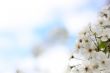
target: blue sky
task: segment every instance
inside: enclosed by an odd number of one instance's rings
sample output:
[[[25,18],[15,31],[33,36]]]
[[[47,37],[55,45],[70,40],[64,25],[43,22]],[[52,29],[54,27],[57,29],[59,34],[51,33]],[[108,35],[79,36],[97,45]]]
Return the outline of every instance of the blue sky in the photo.
[[[22,0],[16,1],[12,0],[8,1],[9,0],[3,0],[5,1],[1,1],[0,4],[2,6],[0,9],[1,10],[0,15],[0,57],[0,64],[2,64],[2,66],[0,68],[0,72],[5,73],[15,73],[14,72],[17,66],[16,63],[18,63],[17,60],[20,60],[20,62],[22,65],[21,61],[25,62],[24,59],[29,60],[26,58],[32,59],[31,61],[33,62],[32,53],[32,49],[35,45],[46,41],[43,40],[47,39],[48,32],[50,32],[53,28],[58,27],[64,28],[68,31],[69,35],[68,41],[64,46],[67,48],[65,49],[61,49],[60,51],[63,50],[63,52],[68,51],[72,49],[73,46],[74,48],[75,41],[77,37],[78,32],[79,32],[89,23],[87,22],[94,21],[95,19],[97,14],[100,10],[105,1],[103,0],[76,0],[78,1],[72,0],[68,1],[68,0],[28,0]],[[57,52],[59,51],[58,49],[54,51]],[[4,70],[8,68],[7,72]],[[51,73],[54,73],[52,70]]]

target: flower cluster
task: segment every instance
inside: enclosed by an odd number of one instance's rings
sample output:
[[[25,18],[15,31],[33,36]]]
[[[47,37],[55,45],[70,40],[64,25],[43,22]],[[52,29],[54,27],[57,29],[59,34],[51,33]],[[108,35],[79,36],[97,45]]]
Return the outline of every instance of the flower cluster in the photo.
[[[93,25],[91,24],[86,27],[84,31],[83,31],[79,34],[79,38],[77,42],[76,48],[72,54],[72,55],[69,61],[69,73],[110,73],[110,5],[107,6],[103,9],[102,10],[99,14],[98,19],[97,17],[97,22]]]

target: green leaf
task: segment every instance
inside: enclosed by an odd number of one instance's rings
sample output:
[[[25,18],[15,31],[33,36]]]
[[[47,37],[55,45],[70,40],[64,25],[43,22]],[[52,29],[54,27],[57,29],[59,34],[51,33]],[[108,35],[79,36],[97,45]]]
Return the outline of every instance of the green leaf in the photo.
[[[99,47],[100,49],[101,51],[101,49],[106,47],[106,42],[100,41]]]

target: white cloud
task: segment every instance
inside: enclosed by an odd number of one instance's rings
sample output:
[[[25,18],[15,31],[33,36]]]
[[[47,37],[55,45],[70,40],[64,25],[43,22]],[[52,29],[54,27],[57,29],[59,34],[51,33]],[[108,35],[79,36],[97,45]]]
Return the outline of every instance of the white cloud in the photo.
[[[18,70],[19,69],[23,71],[23,72],[30,73],[30,72],[33,73],[37,72],[40,73],[64,73],[64,71],[65,71],[68,59],[69,52],[65,46],[54,46],[50,48],[52,50],[49,50],[37,58],[35,59],[32,57],[30,57],[22,59],[18,59],[16,63],[17,63]]]
[[[31,38],[35,37],[30,33],[32,33],[31,30],[35,27],[43,26],[44,25],[48,25],[44,23],[52,19],[54,14],[52,13],[55,9],[59,8],[64,9],[68,9],[72,7],[79,7],[79,6],[88,2],[88,0],[82,0],[84,1],[76,0],[1,0],[0,3],[0,31],[4,31],[0,33],[7,32],[14,32],[16,34],[19,45],[24,46],[29,45],[32,40],[34,40]],[[43,24],[43,25],[41,24],[42,22]]]
[[[35,39],[32,33],[30,32],[23,32],[25,33],[21,32],[17,34],[16,35],[16,44],[21,48],[26,48],[30,47],[30,44],[31,46],[34,42],[34,38]],[[37,37],[36,36],[36,38],[37,38]],[[37,39],[37,41],[38,41],[38,40]]]
[[[40,67],[40,68],[45,70],[45,69],[50,73],[64,73],[64,71],[65,71],[68,59],[68,55],[69,55],[68,49],[64,46],[52,46],[54,47],[50,48],[52,50],[50,50],[45,53],[40,57],[37,59],[38,67]]]
[[[0,36],[0,49],[4,50],[4,48],[6,52],[6,48],[8,50],[14,48],[15,48],[15,43],[14,45],[13,40],[5,36]]]
[[[81,0],[83,1],[79,0],[4,0],[0,1],[0,30],[8,30],[6,31],[15,30],[22,30],[28,28],[34,27],[37,26],[42,26],[38,24],[40,23],[44,23],[52,19],[52,15],[51,14],[52,10],[54,10],[54,8],[68,8],[66,9],[73,7],[77,7],[88,2],[88,0]]]
[[[19,70],[23,70],[24,71],[30,69],[30,70],[34,68],[35,66],[35,59],[32,57],[27,57],[25,58],[20,58],[16,60],[16,66]]]
[[[65,11],[68,11],[69,8],[71,11],[71,7],[74,8],[80,7],[80,6],[85,4],[88,3],[88,0],[1,0],[0,3],[0,31],[3,32],[1,31],[10,32],[14,32],[17,37],[18,42],[19,46],[25,47],[25,46],[30,44],[30,42],[32,42],[34,38],[34,37],[31,32],[33,28],[38,27],[45,25],[49,25],[48,24],[44,24],[47,22],[52,20],[53,17],[54,19],[54,14],[57,13],[53,11],[58,8],[59,8]],[[67,23],[72,19],[66,19]],[[65,16],[64,18],[66,18]],[[78,25],[77,27],[79,27]],[[68,26],[67,27],[68,29]],[[25,33],[27,34],[24,34]]]
[[[96,14],[98,13],[91,11],[84,11],[86,12],[82,12],[78,13],[80,12],[76,13],[70,13],[64,16],[65,27],[67,28],[70,33],[71,34],[75,34],[79,33],[83,28],[84,30],[85,25],[86,26],[91,22],[95,21],[96,17]]]
[[[0,3],[0,29],[1,33],[8,32],[14,32],[17,37],[16,38],[19,46],[24,47],[28,45],[32,42],[33,42],[34,37],[31,32],[33,28],[45,25],[49,25],[44,23],[50,21],[51,21],[54,16],[54,13],[57,13],[52,11],[56,10],[55,9],[59,8],[63,10],[64,9],[65,11],[72,7],[76,8],[81,6],[82,5],[87,3],[89,1],[87,0],[81,0],[83,1],[79,0],[1,0]],[[8,44],[10,45],[9,40],[8,42],[8,38],[4,44]],[[1,40],[1,42],[5,42],[3,41]],[[4,45],[6,46],[8,45]]]
[[[6,59],[1,58],[3,59],[0,59],[0,73],[15,73],[15,69],[16,69],[14,64],[16,63],[12,60]]]

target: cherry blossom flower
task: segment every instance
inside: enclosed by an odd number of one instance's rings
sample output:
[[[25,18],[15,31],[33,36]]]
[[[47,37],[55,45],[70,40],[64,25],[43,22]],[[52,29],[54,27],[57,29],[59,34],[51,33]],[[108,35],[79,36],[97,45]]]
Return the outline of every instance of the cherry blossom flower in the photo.
[[[89,25],[84,29],[85,30],[79,33],[81,34],[79,34],[77,43],[76,48],[73,53],[70,59],[69,60],[69,64],[68,62],[69,68],[69,72],[67,73],[110,73],[110,5],[107,6],[101,10],[98,17],[96,22],[92,25],[93,26]]]

